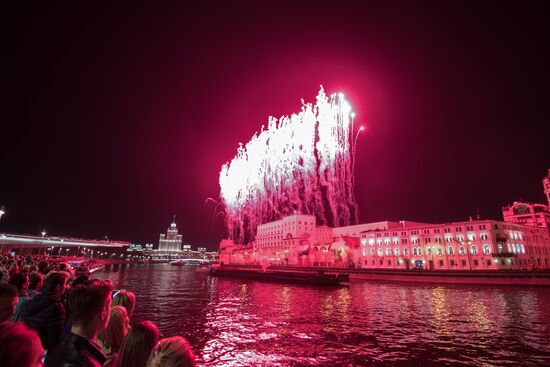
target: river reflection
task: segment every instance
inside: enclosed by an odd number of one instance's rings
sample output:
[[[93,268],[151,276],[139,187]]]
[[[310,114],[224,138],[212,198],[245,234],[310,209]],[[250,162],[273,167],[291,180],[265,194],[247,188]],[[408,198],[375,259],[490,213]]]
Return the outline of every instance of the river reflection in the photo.
[[[527,366],[550,365],[550,290],[543,288],[530,288],[382,283],[370,282],[351,282],[349,286],[323,288],[211,277],[191,269],[161,265],[114,266],[97,273],[94,277],[111,279],[117,288],[131,289],[138,296],[133,322],[148,319],[156,323],[164,336],[183,335],[192,344],[202,366],[279,366],[444,365],[462,366],[471,365],[499,366],[522,365]]]

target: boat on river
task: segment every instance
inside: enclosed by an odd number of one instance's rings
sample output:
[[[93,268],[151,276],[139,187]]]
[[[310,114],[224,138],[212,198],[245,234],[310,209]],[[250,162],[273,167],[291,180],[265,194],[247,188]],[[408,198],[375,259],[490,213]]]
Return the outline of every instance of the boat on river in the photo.
[[[200,266],[203,262],[203,261],[196,259],[180,259],[172,261],[170,263],[171,266],[191,266],[196,267]]]
[[[345,274],[326,274],[322,271],[280,271],[267,268],[262,268],[259,266],[212,266],[210,272],[211,276],[217,276],[238,278],[265,281],[298,284],[303,284],[319,286],[336,286],[343,282],[349,281],[349,276]]]

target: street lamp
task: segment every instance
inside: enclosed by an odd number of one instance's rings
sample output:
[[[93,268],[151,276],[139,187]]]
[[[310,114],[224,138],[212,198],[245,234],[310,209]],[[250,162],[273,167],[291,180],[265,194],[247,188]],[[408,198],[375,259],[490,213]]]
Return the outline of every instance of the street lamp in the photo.
[[[1,220],[2,215],[6,213],[5,210],[4,206],[1,206],[0,209],[0,218]]]
[[[44,230],[41,232],[42,238],[44,238],[46,234],[46,230]],[[47,253],[46,252],[45,247],[43,247],[43,254]],[[42,246],[44,246],[43,239],[42,241]]]

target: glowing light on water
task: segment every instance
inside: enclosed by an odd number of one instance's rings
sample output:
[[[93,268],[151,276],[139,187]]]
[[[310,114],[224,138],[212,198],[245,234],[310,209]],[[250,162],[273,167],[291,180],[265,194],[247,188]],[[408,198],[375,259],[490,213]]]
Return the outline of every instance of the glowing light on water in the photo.
[[[220,174],[220,195],[225,207],[226,221],[231,238],[240,243],[253,239],[258,225],[298,212],[316,215],[317,223],[335,226],[348,225],[352,221],[357,222],[358,211],[353,192],[353,172],[355,147],[357,135],[352,140],[354,115],[349,104],[342,93],[327,96],[321,87],[315,104],[304,103],[299,113],[277,119],[272,117],[268,119],[267,130],[262,126],[260,133],[256,133],[246,145],[239,144],[236,155],[230,162],[223,165]]]

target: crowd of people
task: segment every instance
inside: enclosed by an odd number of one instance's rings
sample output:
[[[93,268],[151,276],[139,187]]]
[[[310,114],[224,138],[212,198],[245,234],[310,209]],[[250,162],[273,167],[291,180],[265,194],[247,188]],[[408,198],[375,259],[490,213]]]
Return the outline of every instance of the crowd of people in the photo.
[[[113,290],[113,284],[108,280],[91,279],[85,274],[74,274],[66,263],[48,256],[33,257],[29,255],[16,257],[0,256],[0,366],[5,367],[66,367],[70,366],[95,367],[101,366],[116,367],[180,367],[195,366],[195,356],[188,342],[182,337],[161,338],[158,327],[150,321],[131,323],[136,300],[135,294],[126,290]]]

